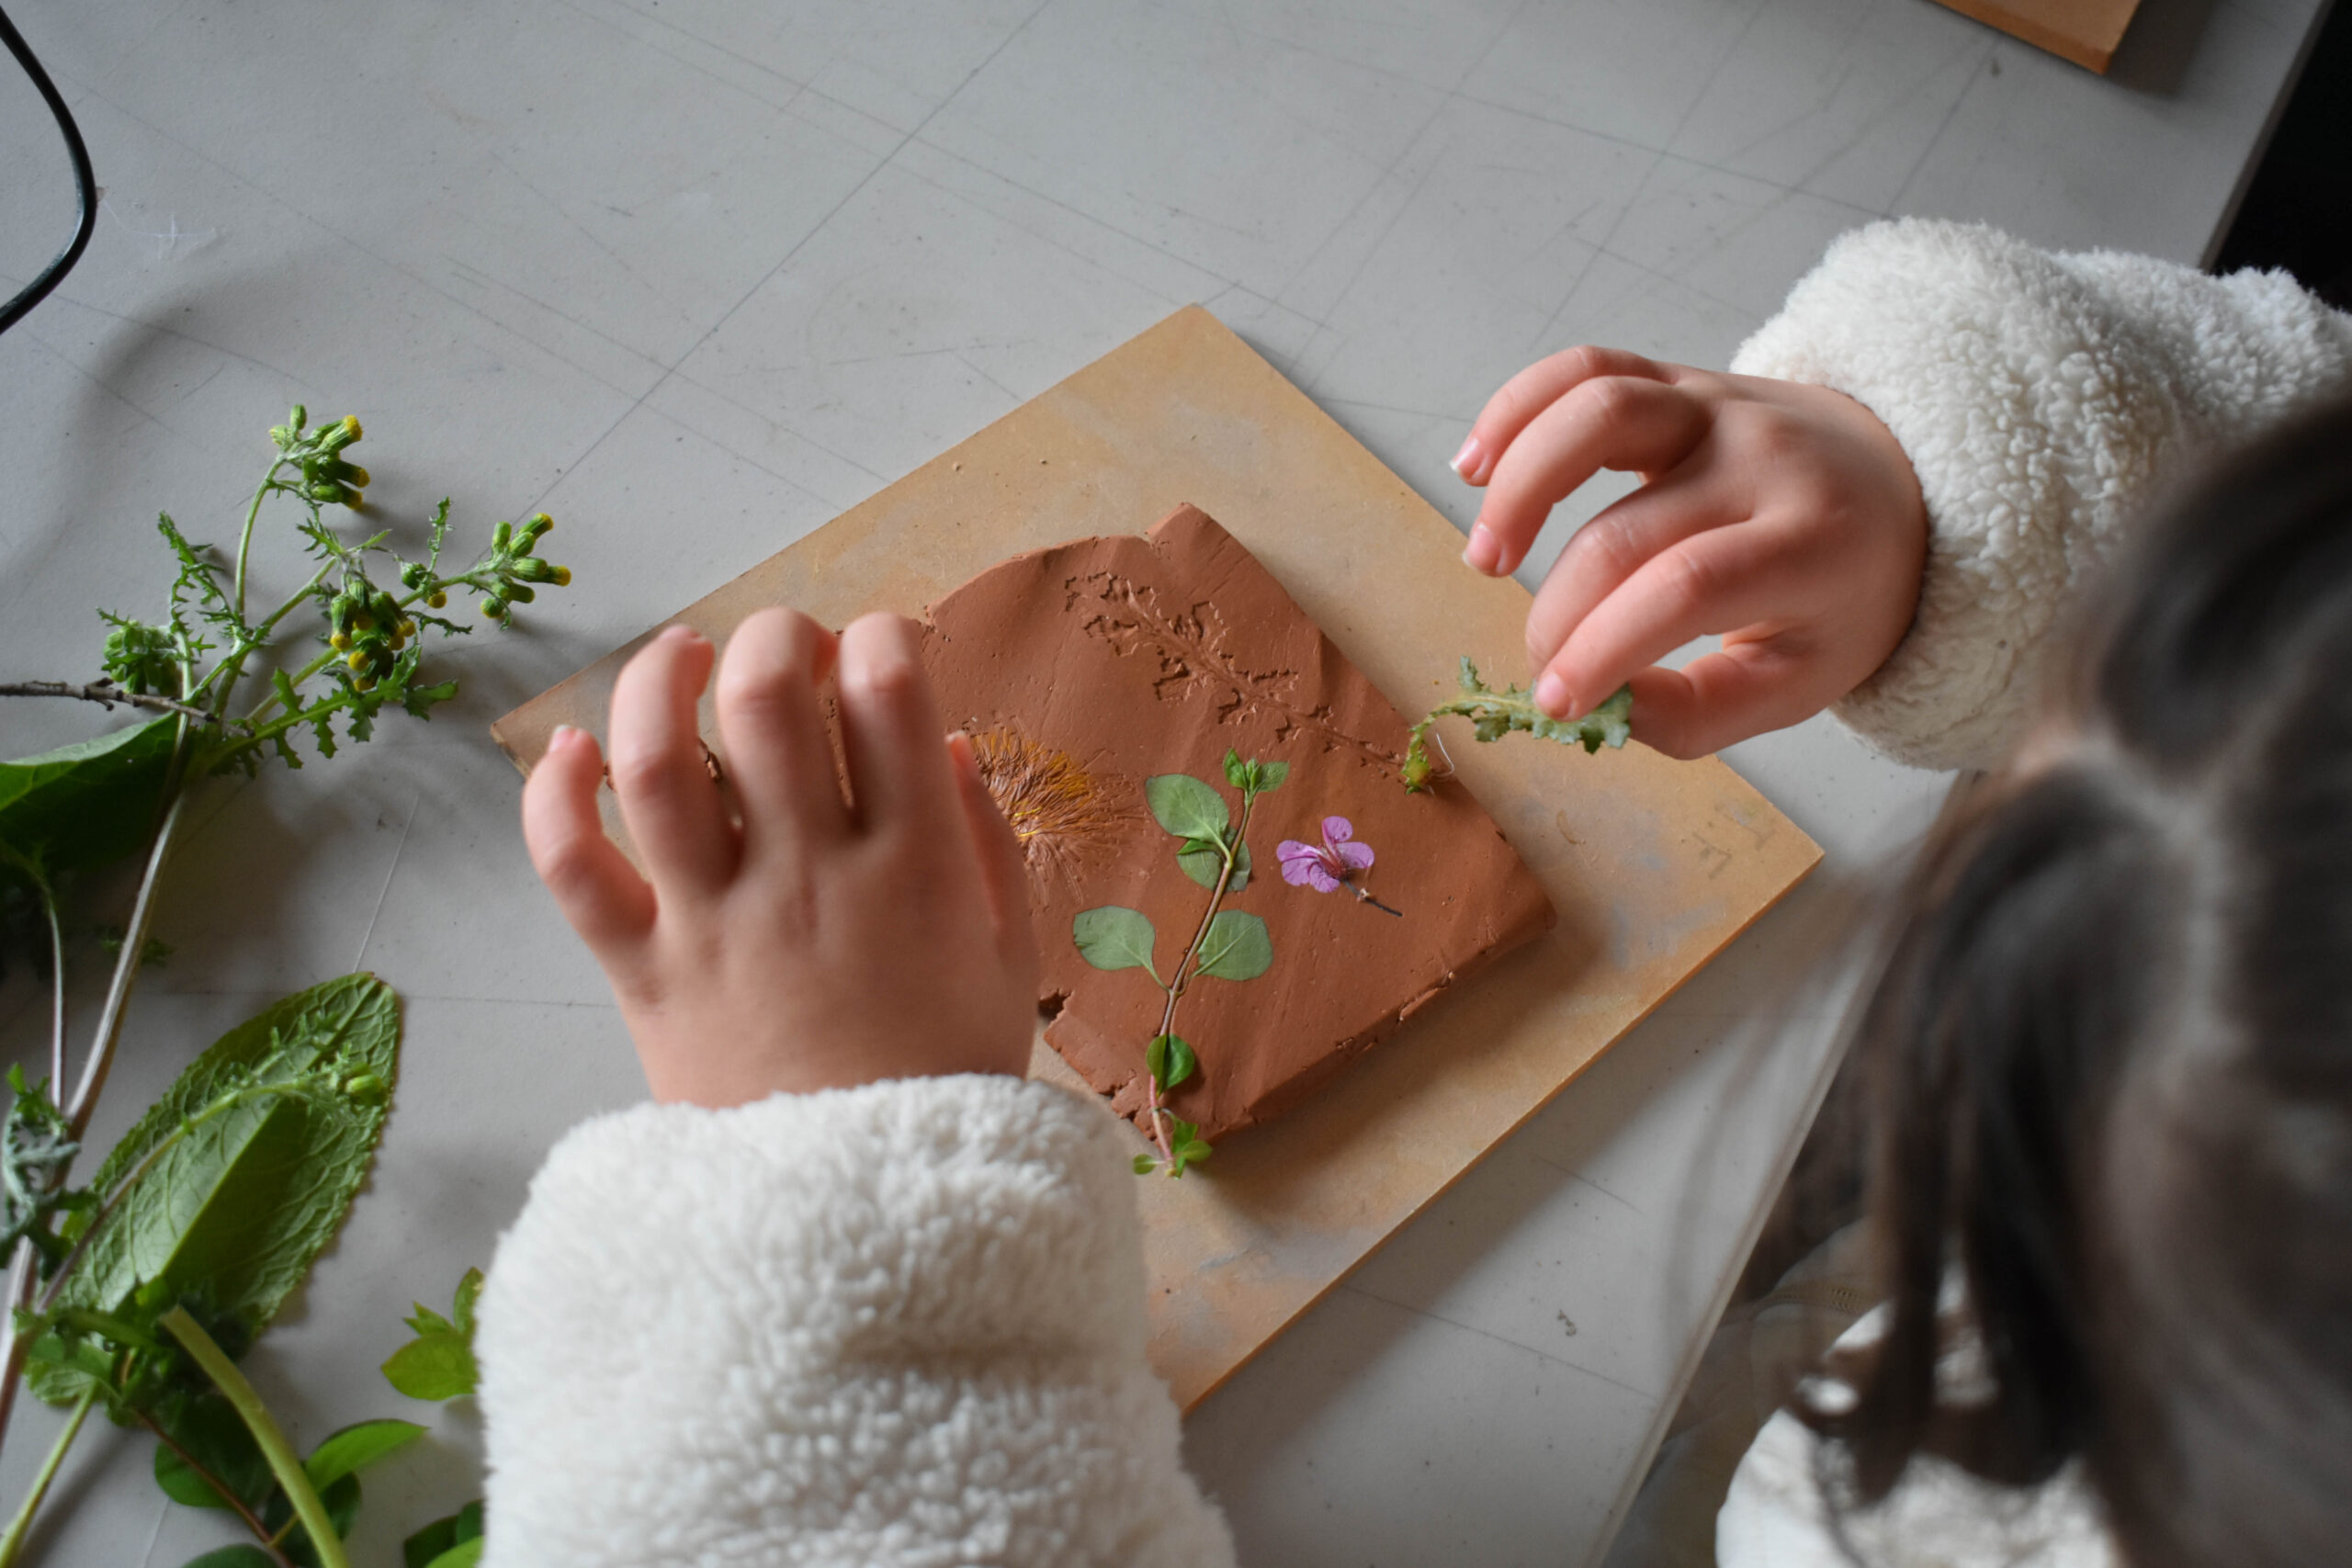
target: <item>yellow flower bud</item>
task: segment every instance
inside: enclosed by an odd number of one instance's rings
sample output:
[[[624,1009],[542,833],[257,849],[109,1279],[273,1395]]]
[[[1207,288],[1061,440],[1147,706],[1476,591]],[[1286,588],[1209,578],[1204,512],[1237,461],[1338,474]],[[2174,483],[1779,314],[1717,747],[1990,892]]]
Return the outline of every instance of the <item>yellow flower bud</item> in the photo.
[[[447,593],[443,591],[436,590],[428,596],[427,603],[430,607],[437,609],[446,607],[447,601]]]
[[[362,438],[362,428],[359,421],[354,416],[345,415],[341,423],[349,434],[349,440],[356,441]]]
[[[568,586],[571,580],[571,573],[569,568],[564,566],[558,566],[553,569],[551,581],[559,587]]]
[[[417,628],[413,620],[403,618],[399,622],[396,631],[398,637],[404,640],[414,636]]]
[[[357,487],[364,487],[370,483],[370,477],[365,468],[355,465],[346,465],[348,471],[345,477],[351,485]]]
[[[354,682],[356,689],[363,693],[372,691],[378,683],[376,677],[372,675],[367,675],[359,678]]]
[[[331,648],[338,651],[345,651],[351,648],[352,640],[348,634],[339,632],[333,635],[329,640]]]
[[[370,661],[368,653],[364,649],[353,649],[345,660],[347,667],[356,671],[366,669]]]

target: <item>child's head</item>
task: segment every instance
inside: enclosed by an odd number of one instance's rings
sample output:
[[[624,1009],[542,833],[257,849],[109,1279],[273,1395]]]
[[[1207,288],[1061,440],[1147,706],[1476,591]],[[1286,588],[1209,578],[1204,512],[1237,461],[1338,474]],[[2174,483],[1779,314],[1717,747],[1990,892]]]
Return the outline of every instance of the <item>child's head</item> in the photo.
[[[2017,768],[1989,783],[1928,849],[1860,1030],[1874,1131],[1872,1205],[1890,1268],[1895,1317],[1849,1416],[1816,1421],[1849,1439],[1863,1495],[1881,1494],[1916,1450],[1937,1451],[1997,1481],[2032,1482],[2078,1455],[2135,1564],[2312,1562],[2339,1557],[2352,1540],[2352,404],[2305,423],[2232,464],[2150,530],[2087,619],[2073,691]],[[1962,1278],[1992,1374],[1986,1402],[1956,1409],[1935,1402],[1936,1302],[1949,1264]]]

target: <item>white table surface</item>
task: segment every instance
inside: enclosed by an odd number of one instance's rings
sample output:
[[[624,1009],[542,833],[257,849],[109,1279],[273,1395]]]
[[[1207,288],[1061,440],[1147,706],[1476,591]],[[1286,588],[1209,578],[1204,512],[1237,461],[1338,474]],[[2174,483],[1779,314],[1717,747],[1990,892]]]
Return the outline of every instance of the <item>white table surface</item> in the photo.
[[[517,780],[484,734],[489,718],[835,514],[1189,300],[1205,302],[1461,525],[1475,502],[1443,467],[1486,393],[1527,360],[1587,339],[1719,366],[1838,231],[1889,213],[1984,219],[2047,245],[2131,247],[2195,263],[2208,253],[2320,7],[2319,0],[2148,0],[2109,79],[2098,79],[1920,0],[440,0],[363,8],[265,0],[20,0],[12,8],[83,122],[107,200],[80,270],[0,346],[0,679],[95,675],[98,604],[152,614],[167,577],[148,519],[168,508],[199,538],[227,538],[288,402],[361,415],[381,514],[413,520],[445,492],[469,530],[544,506],[577,585],[446,660],[466,689],[428,728],[394,716],[361,754],[208,796],[158,924],[177,954],[144,982],[96,1136],[107,1138],[215,1032],[283,991],[365,965],[407,998],[403,1078],[376,1171],[338,1245],[248,1364],[303,1440],[369,1414],[433,1420],[440,1440],[373,1475],[359,1562],[396,1562],[398,1535],[472,1495],[473,1416],[402,1401],[375,1375],[412,1297],[438,1303],[514,1215],[542,1152],[571,1122],[643,1091],[601,981],[530,876],[513,818]],[[1821,720],[1734,750],[1729,760],[1828,850],[1824,875],[1765,920],[1192,1417],[1189,1459],[1230,1513],[1247,1562],[1580,1563],[1600,1556],[1815,1104],[1832,1055],[1821,1013],[1778,988],[1819,931],[1830,890],[1928,820],[1946,781],[1877,762]],[[231,1533],[153,1490],[145,1439],[99,1432],[68,1468],[49,1562],[175,1565]],[[73,213],[62,155],[31,90],[0,73],[0,269],[12,288],[46,261]],[[0,706],[0,746],[20,755],[107,722],[80,704]],[[42,1000],[20,975],[0,993],[0,1043],[21,1056],[43,1036]],[[51,1417],[21,1417],[0,1476],[13,1504]],[[1604,483],[1564,508],[1563,527],[1623,490]]]

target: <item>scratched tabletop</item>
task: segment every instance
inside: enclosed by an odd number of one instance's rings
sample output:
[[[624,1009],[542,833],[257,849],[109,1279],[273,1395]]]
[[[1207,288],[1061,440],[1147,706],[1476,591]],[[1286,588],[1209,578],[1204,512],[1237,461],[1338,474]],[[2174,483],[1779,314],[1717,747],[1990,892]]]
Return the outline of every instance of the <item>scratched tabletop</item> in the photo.
[[[412,525],[445,494],[468,530],[544,507],[575,584],[443,658],[464,689],[429,725],[390,716],[361,755],[209,791],[183,842],[156,929],[176,951],[143,980],[94,1140],[110,1140],[204,1043],[277,995],[363,966],[403,996],[405,1062],[380,1156],[346,1228],[247,1366],[300,1441],[371,1415],[430,1421],[436,1438],[371,1471],[356,1561],[396,1562],[399,1535],[474,1493],[475,1413],[402,1401],[377,1375],[411,1300],[436,1301],[493,1247],[547,1147],[574,1122],[644,1093],[602,981],[531,879],[514,822],[516,775],[487,737],[489,720],[837,515],[1189,302],[1204,305],[1460,526],[1476,505],[1443,466],[1488,391],[1531,358],[1586,340],[1720,366],[1838,231],[1891,213],[1986,220],[2042,244],[2208,256],[2321,6],[2319,0],[2147,0],[2104,80],[1921,0],[414,0],[400,6],[19,0],[10,9],[84,126],[106,198],[80,269],[0,345],[0,680],[93,675],[104,608],[153,615],[168,580],[151,524],[166,509],[198,540],[229,536],[288,402],[362,417],[376,512]],[[1598,1562],[1604,1554],[1835,1064],[1829,996],[1791,987],[1847,889],[1929,819],[1949,781],[1883,764],[1820,719],[1724,756],[1827,852],[1822,869],[1191,1416],[1187,1458],[1231,1517],[1245,1561],[1323,1565]],[[232,1534],[154,1491],[146,1438],[104,1430],[74,1450],[40,1561],[173,1568]],[[52,129],[29,87],[0,71],[0,285],[29,278],[72,227],[73,191]],[[19,756],[114,722],[82,704],[0,705],[0,750]],[[0,983],[0,1052],[26,1060],[46,1042],[45,998],[20,969]],[[0,1495],[18,1495],[55,1420],[31,1408],[0,1455]],[[1538,581],[1566,529],[1624,491],[1609,480],[1573,500],[1521,576]]]

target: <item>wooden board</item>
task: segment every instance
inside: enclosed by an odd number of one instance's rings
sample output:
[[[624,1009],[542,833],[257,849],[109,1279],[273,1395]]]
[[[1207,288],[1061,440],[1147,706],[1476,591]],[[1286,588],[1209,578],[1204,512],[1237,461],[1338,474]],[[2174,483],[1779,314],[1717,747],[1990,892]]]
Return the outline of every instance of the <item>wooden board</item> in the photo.
[[[1948,7],[2098,73],[2105,74],[2141,0],[1939,0]]]
[[[1459,772],[1544,885],[1561,917],[1555,929],[1421,1013],[1306,1109],[1220,1147],[1211,1167],[1181,1181],[1140,1180],[1156,1366],[1189,1410],[1583,1069],[1815,865],[1819,849],[1720,761],[1675,762],[1637,745],[1593,755],[1523,739],[1482,747],[1451,735]],[[1207,311],[1193,306],[1168,319],[675,616],[718,640],[755,608],[789,603],[834,626],[877,606],[910,615],[1003,556],[1078,536],[1147,528],[1182,502],[1198,504],[1233,531],[1399,709],[1419,713],[1451,688],[1457,657],[1469,653],[1495,678],[1521,671],[1525,590],[1468,571],[1453,526]],[[559,722],[603,732],[612,679],[641,637],[501,718],[492,733],[526,773]],[[1041,1043],[1033,1071],[1075,1086],[1077,1078]]]

